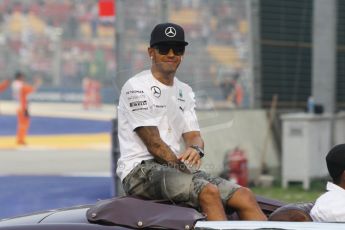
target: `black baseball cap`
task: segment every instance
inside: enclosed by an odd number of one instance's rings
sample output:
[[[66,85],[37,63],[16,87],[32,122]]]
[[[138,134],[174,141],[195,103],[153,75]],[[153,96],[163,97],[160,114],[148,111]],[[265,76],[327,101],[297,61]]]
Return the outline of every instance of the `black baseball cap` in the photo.
[[[172,23],[162,23],[155,26],[151,33],[150,43],[150,47],[159,43],[177,43],[186,46],[189,44],[185,41],[184,30],[182,27],[176,24]]]
[[[326,160],[327,166],[330,176],[334,179],[338,177],[344,172],[345,168],[345,144],[341,144],[334,146],[329,152],[326,157]]]

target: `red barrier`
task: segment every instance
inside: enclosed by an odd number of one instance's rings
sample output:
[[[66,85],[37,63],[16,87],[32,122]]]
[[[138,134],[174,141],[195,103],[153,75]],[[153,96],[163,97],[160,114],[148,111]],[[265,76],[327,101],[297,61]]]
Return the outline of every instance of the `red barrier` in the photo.
[[[236,147],[234,150],[228,153],[228,165],[229,169],[228,171],[229,173],[227,178],[232,179],[237,183],[242,186],[247,186],[248,184],[248,161],[244,151]]]

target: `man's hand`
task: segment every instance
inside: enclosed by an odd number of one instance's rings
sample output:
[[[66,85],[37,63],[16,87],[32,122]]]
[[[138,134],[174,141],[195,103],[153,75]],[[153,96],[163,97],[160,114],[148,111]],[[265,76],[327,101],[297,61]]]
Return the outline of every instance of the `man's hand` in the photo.
[[[178,159],[186,165],[190,167],[192,167],[196,169],[199,169],[201,164],[201,159],[199,154],[194,148],[190,147],[188,147],[179,157],[178,155]]]

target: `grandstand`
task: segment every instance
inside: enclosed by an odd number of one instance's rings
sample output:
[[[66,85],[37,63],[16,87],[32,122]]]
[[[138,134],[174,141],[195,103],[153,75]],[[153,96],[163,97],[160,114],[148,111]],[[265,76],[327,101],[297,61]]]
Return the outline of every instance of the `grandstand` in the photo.
[[[47,1],[43,0],[29,0],[25,1],[0,1],[0,10],[2,14],[0,25],[4,29],[0,36],[3,37],[4,42],[0,44],[0,66],[7,66],[6,70],[0,74],[4,77],[12,76],[17,69],[22,69],[31,77],[38,74],[44,78],[44,86],[48,89],[61,87],[62,81],[65,87],[72,89],[80,89],[82,80],[87,76],[98,79],[116,95],[114,81],[117,72],[125,71],[128,76],[147,67],[149,63],[145,58],[148,38],[153,25],[159,22],[157,9],[158,11],[159,1],[125,1],[125,16],[126,40],[124,45],[125,49],[125,66],[117,66],[115,55],[115,38],[116,29],[113,25],[114,18],[103,18],[98,15],[98,1],[87,0]],[[182,25],[186,30],[187,38],[191,45],[188,49],[188,65],[183,65],[179,77],[189,83],[204,82],[196,87],[201,90],[212,87],[215,69],[232,68],[239,70],[245,68],[247,60],[246,41],[247,34],[245,5],[241,0],[227,1],[210,1],[206,0],[190,1],[177,0],[169,3],[169,20]],[[56,50],[57,45],[62,48],[60,55]],[[199,75],[193,78],[193,82],[189,78],[195,74]],[[216,85],[213,90],[222,91]],[[224,100],[221,98],[212,98],[216,100]],[[199,58],[197,64],[195,56]],[[61,68],[60,72],[55,68]]]

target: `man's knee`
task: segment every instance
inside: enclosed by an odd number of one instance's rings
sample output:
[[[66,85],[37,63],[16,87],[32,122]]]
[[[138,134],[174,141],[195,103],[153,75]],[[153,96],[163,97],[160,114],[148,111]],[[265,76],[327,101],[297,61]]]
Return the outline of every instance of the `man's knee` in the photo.
[[[231,207],[236,210],[241,220],[267,220],[266,216],[265,216],[257,202],[255,196],[251,190],[247,188],[242,187],[236,190],[236,191],[231,198],[227,201],[227,205]]]
[[[256,203],[256,199],[254,194],[250,189],[245,187],[242,187],[240,188],[236,191],[241,198],[243,202],[247,203],[251,203],[252,202]]]
[[[201,191],[199,196],[199,200],[202,202],[203,201],[208,201],[214,199],[218,199],[220,198],[220,194],[219,190],[217,186],[210,183],[208,183]]]
[[[230,203],[231,206],[231,202],[235,208],[237,205],[237,208],[251,208],[254,206],[252,205],[257,205],[256,199],[254,194],[250,189],[245,187],[242,187],[238,189],[228,201],[228,205]]]

